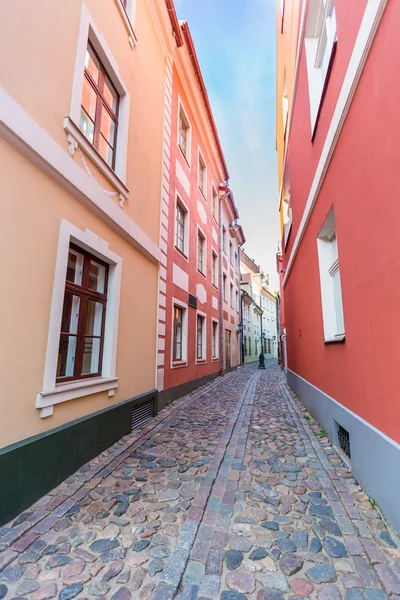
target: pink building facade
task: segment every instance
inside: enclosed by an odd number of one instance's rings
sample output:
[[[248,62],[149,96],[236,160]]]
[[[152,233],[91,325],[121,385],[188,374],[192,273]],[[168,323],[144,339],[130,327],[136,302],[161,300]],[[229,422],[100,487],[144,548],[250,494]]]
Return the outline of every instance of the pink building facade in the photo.
[[[294,90],[285,133],[285,149],[280,202],[286,206],[282,244],[282,286],[284,294],[287,360],[285,367],[289,383],[326,431],[361,484],[400,532],[400,412],[398,404],[398,295],[400,287],[397,271],[400,255],[397,227],[400,209],[393,191],[397,186],[398,141],[400,132],[398,113],[400,91],[393,84],[393,74],[399,70],[398,31],[400,3],[388,0],[311,0],[304,3],[298,22],[288,28],[283,21],[277,35],[289,35],[299,29]],[[278,72],[285,71],[284,57],[278,54]]]
[[[236,222],[238,215],[231,192],[226,184],[229,176],[188,26],[173,19],[177,43],[177,47],[171,56],[166,83],[168,90],[165,101],[162,204],[161,221],[161,261],[159,283],[158,364],[157,380],[160,406],[187,392],[227,369],[237,366],[239,361],[237,335],[239,320],[236,304],[239,291],[237,259],[243,232]]]

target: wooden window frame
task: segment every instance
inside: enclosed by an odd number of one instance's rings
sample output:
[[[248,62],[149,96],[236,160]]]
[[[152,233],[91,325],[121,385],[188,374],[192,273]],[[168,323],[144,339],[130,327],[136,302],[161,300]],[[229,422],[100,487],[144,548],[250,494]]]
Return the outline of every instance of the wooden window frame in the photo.
[[[60,342],[62,334],[76,338],[76,342],[74,368],[74,374],[70,376],[60,377],[56,377],[56,384],[61,384],[73,381],[79,381],[101,376],[102,370],[104,343],[105,324],[107,304],[109,265],[91,253],[70,242],[69,249],[81,254],[84,258],[82,273],[82,285],[66,280],[65,284],[63,306],[64,307],[66,294],[72,294],[80,298],[78,325],[76,334],[69,332],[65,332],[60,329]],[[100,339],[99,359],[98,370],[94,373],[82,373],[85,337]],[[85,330],[87,315],[88,300],[99,302],[103,305],[101,329],[100,335],[94,335],[86,334]],[[97,292],[89,288],[90,261],[92,260],[105,267],[104,293]]]
[[[204,351],[204,338],[203,340],[204,334],[205,318],[203,315],[197,314],[196,330],[197,334],[196,339],[196,356],[198,361],[204,360],[203,349]],[[200,356],[199,354],[200,351]]]
[[[85,65],[84,70],[84,78],[92,88],[96,95],[96,104],[94,122],[86,111],[82,104],[82,97],[81,100],[81,108],[86,114],[88,119],[94,123],[93,143],[85,136],[91,144],[97,151],[101,157],[112,170],[115,170],[118,130],[118,119],[120,100],[120,95],[113,84],[112,79],[103,65],[90,40],[88,40],[86,52],[90,50],[93,54],[98,62],[99,66],[99,81],[97,84]],[[100,130],[101,126],[101,116],[104,109],[114,122],[115,127],[113,144],[112,147],[106,139],[107,144],[112,150],[112,163],[110,166],[107,160],[100,152],[100,140],[101,134]],[[109,105],[104,95],[105,75],[107,77],[116,95],[116,108],[115,113]]]
[[[197,247],[198,251],[197,262],[197,268],[199,272],[203,275],[205,275],[205,263],[204,259],[205,255],[205,237],[200,230],[198,230],[198,234]]]
[[[181,254],[185,254],[186,247],[185,240],[185,236],[186,216],[187,212],[181,203],[177,200],[176,209],[176,227],[175,246]],[[182,231],[182,237],[179,236],[179,231],[180,227]],[[179,247],[179,242],[183,243],[182,244],[182,248]],[[182,219],[180,219],[180,214],[182,215]]]
[[[185,309],[178,305],[174,305],[174,309],[173,332],[173,362],[179,362],[183,361],[183,335],[184,313]],[[177,348],[176,343],[176,331],[180,328],[180,356],[178,357],[176,352]],[[175,311],[177,310],[181,313],[181,318],[179,322],[175,317]]]

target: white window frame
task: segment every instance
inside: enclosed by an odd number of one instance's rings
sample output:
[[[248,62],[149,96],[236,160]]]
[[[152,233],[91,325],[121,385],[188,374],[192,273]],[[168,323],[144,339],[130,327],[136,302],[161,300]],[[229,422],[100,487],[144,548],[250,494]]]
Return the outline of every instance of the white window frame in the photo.
[[[198,224],[197,226],[196,251],[196,259],[197,271],[206,278],[207,268],[207,239],[205,233]],[[203,254],[202,258],[203,266],[203,271],[199,267],[199,256],[198,237],[200,233],[203,239]]]
[[[232,282],[230,282],[230,306],[233,310],[235,308],[234,301],[234,286]]]
[[[227,231],[224,225],[222,227],[222,240],[223,252],[227,255],[226,249]]]
[[[109,47],[102,33],[99,32],[86,6],[83,2],[82,8],[72,87],[70,110],[69,116],[64,118],[64,128],[68,135],[67,139],[72,153],[77,145],[83,151],[110,182],[124,199],[128,197],[129,191],[126,185],[126,178],[128,139],[130,111],[130,94],[119,72],[119,68]],[[91,42],[108,75],[119,95],[118,124],[117,144],[115,151],[115,170],[109,166],[79,128],[86,53],[89,40]]]
[[[204,312],[197,310],[196,313],[196,349],[195,353],[196,359],[196,363],[204,363],[207,359],[207,316]],[[198,317],[203,317],[202,326],[202,355],[200,359],[197,354],[198,335],[198,331],[197,327]]]
[[[191,157],[192,135],[192,128],[191,123],[188,117],[182,101],[178,94],[178,112],[177,117],[178,121],[177,132],[177,145],[179,149],[181,154],[185,160],[190,170],[191,166]],[[181,112],[182,112],[188,127],[186,146],[186,155],[181,147],[179,138],[180,134],[180,129],[179,125]]]
[[[183,366],[187,366],[188,362],[188,304],[181,301],[174,297],[172,298],[171,319],[172,326],[171,331],[172,331],[171,338],[171,368],[178,368]],[[175,306],[183,309],[182,330],[182,361],[173,361],[173,351],[174,339],[173,332],[174,314],[174,310]]]
[[[212,360],[216,362],[219,358],[219,323],[218,319],[212,317],[211,324],[211,342],[212,340],[211,348]],[[216,327],[215,346],[215,356],[213,353],[213,330],[214,326]]]
[[[320,277],[323,323],[324,331],[324,340],[326,343],[345,340],[345,333],[343,303],[341,289],[339,258],[337,251],[337,236],[334,212],[334,208],[332,207],[318,236],[317,241]],[[340,297],[336,298],[333,277],[338,274]],[[333,246],[333,238],[336,238],[336,242]],[[334,250],[334,256],[332,256],[332,250]]]
[[[121,16],[123,22],[126,28],[128,35],[128,40],[132,49],[136,44],[137,39],[134,31],[136,12],[136,0],[127,0],[127,4],[126,9],[121,0],[115,0],[115,3]]]
[[[198,182],[198,187],[204,199],[207,201],[207,183],[208,179],[207,177],[208,171],[207,167],[206,162],[202,153],[200,147],[198,147],[198,172],[197,176]],[[200,187],[200,167],[201,163],[204,169],[203,188]]]
[[[219,275],[219,268],[218,253],[213,247],[211,250],[211,267],[212,285],[217,289],[218,289]],[[216,265],[215,272],[215,283],[213,280],[213,271],[214,257],[215,259],[215,267]]]
[[[283,225],[284,223],[284,243],[285,247],[286,247],[289,236],[292,226],[292,217],[291,198],[290,183],[288,175],[286,175],[282,194]]]
[[[313,140],[314,135],[323,94],[331,60],[337,38],[336,19],[334,0],[310,0],[308,11],[305,38],[305,45],[309,93],[311,128],[311,137]]]
[[[61,219],[55,272],[44,374],[42,391],[38,392],[36,399],[36,408],[40,409],[41,418],[53,415],[55,405],[66,401],[107,390],[109,397],[113,396],[117,387],[119,379],[116,375],[116,363],[122,262],[122,258],[108,249],[108,243],[88,229],[82,231],[65,219]],[[101,376],[84,380],[56,384],[56,376],[61,325],[69,250],[71,242],[83,248],[109,265],[104,341]]]
[[[240,311],[240,295],[238,290],[236,290],[236,312],[239,313]]]
[[[227,303],[228,303],[228,298],[227,287],[228,277],[226,273],[224,271],[223,274],[223,301]]]
[[[218,192],[215,186],[214,182],[212,182],[211,185],[211,206],[212,216],[217,224],[218,224],[218,219],[219,203]],[[215,206],[215,212],[214,209],[214,191],[215,193],[215,199],[216,197]]]
[[[189,260],[189,239],[190,219],[190,215],[189,208],[183,200],[181,194],[180,196],[176,190],[175,198],[174,217],[174,248],[176,252],[187,260]],[[177,223],[177,207],[179,203],[186,212],[185,214],[184,237],[184,249],[183,253],[176,245]]]

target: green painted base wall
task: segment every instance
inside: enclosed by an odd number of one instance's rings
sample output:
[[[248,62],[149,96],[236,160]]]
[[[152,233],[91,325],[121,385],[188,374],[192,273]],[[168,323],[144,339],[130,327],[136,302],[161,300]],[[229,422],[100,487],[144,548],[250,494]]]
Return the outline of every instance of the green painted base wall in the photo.
[[[0,526],[6,523],[39,499],[86,463],[124,436],[131,432],[131,422],[132,408],[153,398],[153,414],[158,413],[157,391],[153,390],[147,394],[136,397],[119,404],[76,421],[71,422],[43,434],[29,438],[0,450]]]

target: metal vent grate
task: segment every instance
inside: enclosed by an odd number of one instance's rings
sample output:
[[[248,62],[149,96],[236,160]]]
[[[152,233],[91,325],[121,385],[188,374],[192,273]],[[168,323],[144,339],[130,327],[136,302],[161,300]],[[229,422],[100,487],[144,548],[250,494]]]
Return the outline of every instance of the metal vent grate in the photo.
[[[340,448],[349,459],[351,458],[350,440],[350,436],[348,431],[338,424],[338,439]]]
[[[153,417],[153,400],[150,400],[140,405],[133,407],[132,410],[132,430],[133,430]]]

